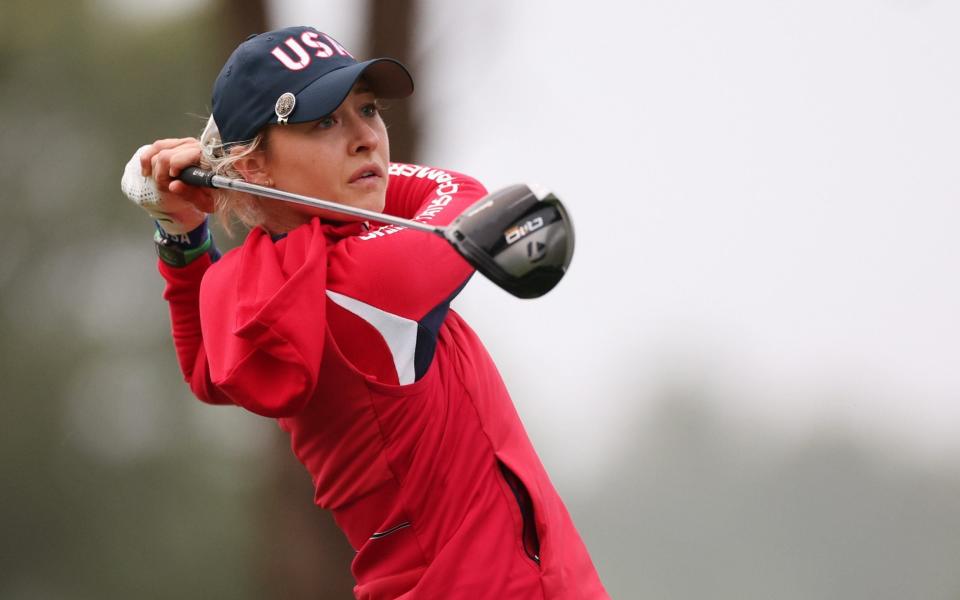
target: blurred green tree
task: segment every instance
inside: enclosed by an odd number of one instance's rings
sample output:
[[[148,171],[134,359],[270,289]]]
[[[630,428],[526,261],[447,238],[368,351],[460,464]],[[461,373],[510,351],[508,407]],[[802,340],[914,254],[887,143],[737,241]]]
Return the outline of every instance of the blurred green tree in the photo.
[[[249,573],[251,517],[249,480],[231,481],[222,477],[240,462],[198,433],[205,427],[179,381],[165,325],[156,318],[165,312],[150,250],[150,224],[118,194],[121,167],[138,144],[153,137],[191,134],[198,124],[183,115],[203,113],[218,56],[209,33],[218,29],[212,7],[176,20],[138,21],[130,14],[114,14],[106,2],[46,3],[6,1],[0,29],[0,186],[4,191],[4,217],[0,222],[0,372],[4,397],[0,407],[0,475],[5,483],[0,500],[0,598],[85,598],[254,597]]]
[[[229,52],[249,33],[268,29],[264,0],[202,2],[158,15],[148,4],[95,0],[63,4],[7,0],[0,26],[0,184],[5,202],[0,227],[0,376],[3,386],[0,444],[0,598],[348,598],[350,549],[328,515],[312,505],[309,477],[291,455],[285,438],[271,422],[234,410],[203,406],[190,397],[175,363],[151,242],[151,224],[121,197],[118,183],[123,164],[138,145],[157,138],[197,135],[209,110],[210,85]],[[409,59],[413,1],[371,4],[370,49]],[[416,135],[407,123],[410,108],[401,102],[388,114],[398,153],[412,161]],[[221,232],[216,233],[223,247],[237,244]]]

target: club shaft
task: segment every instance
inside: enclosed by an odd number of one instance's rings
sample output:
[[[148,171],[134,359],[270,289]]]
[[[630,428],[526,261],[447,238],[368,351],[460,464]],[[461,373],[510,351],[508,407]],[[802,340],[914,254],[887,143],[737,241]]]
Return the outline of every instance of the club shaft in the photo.
[[[443,228],[413,220],[355,207],[327,200],[320,199],[275,189],[217,175],[213,175],[209,182],[214,188],[230,189],[270,198],[324,209],[341,214],[352,216],[435,234],[443,236]]]

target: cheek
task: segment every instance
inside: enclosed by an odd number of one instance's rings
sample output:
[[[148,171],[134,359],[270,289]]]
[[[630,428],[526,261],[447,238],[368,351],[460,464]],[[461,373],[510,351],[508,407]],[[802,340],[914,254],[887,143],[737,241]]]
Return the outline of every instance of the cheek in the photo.
[[[336,178],[334,157],[327,149],[317,144],[295,143],[285,145],[282,150],[274,153],[271,170],[275,184],[280,188],[310,195],[320,195],[328,190]]]
[[[380,143],[378,149],[387,162],[389,161],[390,153],[390,148],[389,137],[384,123],[381,118],[380,123],[380,129],[379,134]]]

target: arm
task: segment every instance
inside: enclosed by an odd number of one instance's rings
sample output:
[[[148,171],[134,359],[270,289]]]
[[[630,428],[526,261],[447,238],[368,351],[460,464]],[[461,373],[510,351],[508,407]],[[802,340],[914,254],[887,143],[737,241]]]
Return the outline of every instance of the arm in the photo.
[[[128,197],[156,220],[155,240],[159,254],[158,268],[167,283],[163,296],[169,303],[173,339],[179,364],[185,379],[198,398],[210,403],[225,404],[231,402],[210,383],[200,327],[199,298],[200,283],[207,269],[219,256],[207,226],[205,211],[212,210],[212,201],[207,190],[192,188],[170,178],[199,157],[199,143],[191,138],[161,140],[138,149],[126,166],[120,186]]]
[[[189,384],[191,390],[200,400],[213,404],[232,404],[231,400],[214,386],[210,379],[200,322],[199,299],[201,282],[204,274],[212,263],[210,255],[204,255],[182,268],[173,267],[158,259],[158,270],[167,283],[162,297],[168,302],[171,322],[171,331],[179,365],[185,381]]]
[[[461,181],[472,179],[461,174],[432,167],[413,164],[397,163],[391,163],[389,167],[389,181],[384,212],[389,214],[406,218],[413,218],[424,209],[424,201],[444,182],[451,181],[455,178]],[[457,215],[463,210],[455,210]]]
[[[333,336],[342,352],[358,370],[385,383],[406,384],[421,379],[431,365],[438,336],[450,304],[472,275],[473,268],[441,237],[397,227],[385,226],[363,235],[346,239],[330,249],[328,279],[328,322]],[[385,211],[437,225],[446,225],[487,192],[479,182],[463,174],[412,165],[391,164]]]
[[[242,247],[227,254],[205,273],[200,289],[199,300],[201,351],[206,367],[203,377],[195,366],[191,387],[199,395],[209,386],[229,398],[232,402],[262,416],[283,417],[297,413],[315,395],[323,356],[326,325],[325,295],[327,266],[326,242],[319,218],[292,231],[278,244],[262,228],[256,228],[249,233]]]
[[[195,355],[206,360],[206,371],[194,363],[191,385],[198,397],[211,398],[211,389],[220,391],[235,403],[261,415],[275,417],[294,415],[316,393],[328,326],[344,355],[361,371],[386,383],[403,384],[418,380],[430,367],[438,334],[451,301],[473,273],[471,267],[443,239],[421,232],[385,226],[364,235],[346,238],[328,248],[324,224],[315,219],[274,243],[264,231],[255,228],[239,251],[230,254],[207,272],[200,293],[201,333],[202,347]],[[486,192],[472,177],[435,170],[424,176],[391,175],[387,203],[425,221],[446,225]]]
[[[347,294],[406,318],[418,319],[460,289],[474,272],[472,268],[443,238],[395,226],[383,226],[366,234],[346,240],[330,258],[329,289]],[[451,171],[395,163],[391,165],[386,202],[386,211],[434,225],[447,225],[486,193],[486,189],[474,178]]]
[[[317,385],[324,344],[326,320],[324,303],[315,300],[323,297],[326,281],[326,246],[319,220],[288,234],[281,248],[260,228],[252,231],[241,248],[228,254],[214,266],[209,252],[182,268],[159,261],[159,270],[167,282],[164,297],[169,303],[174,341],[181,370],[193,393],[203,401],[214,404],[235,404],[261,415],[271,417],[289,416],[299,411],[313,395]]]

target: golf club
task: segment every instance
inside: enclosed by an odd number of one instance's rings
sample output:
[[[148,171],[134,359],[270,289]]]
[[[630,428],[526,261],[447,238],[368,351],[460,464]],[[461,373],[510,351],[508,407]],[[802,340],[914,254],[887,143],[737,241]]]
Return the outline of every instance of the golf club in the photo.
[[[181,172],[179,179],[191,185],[235,190],[265,197],[317,207],[344,214],[434,234],[444,238],[477,270],[501,288],[519,298],[537,298],[547,293],[560,281],[570,264],[574,247],[574,234],[571,220],[560,200],[551,192],[533,189],[525,184],[516,184],[491,193],[478,200],[447,226],[438,226],[266,187],[214,174],[195,167],[190,167]]]

